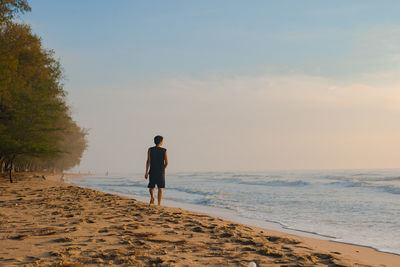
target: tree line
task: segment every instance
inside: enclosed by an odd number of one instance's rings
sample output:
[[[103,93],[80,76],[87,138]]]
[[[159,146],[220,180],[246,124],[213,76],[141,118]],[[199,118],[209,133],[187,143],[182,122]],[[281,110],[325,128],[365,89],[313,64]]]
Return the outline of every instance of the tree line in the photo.
[[[10,181],[12,183],[12,171],[50,171],[57,172],[67,170],[79,164],[83,153],[87,147],[87,130],[82,128],[72,119],[70,109],[66,101],[66,92],[63,87],[63,72],[59,61],[55,59],[54,52],[43,47],[40,37],[34,34],[30,26],[24,23],[15,21],[15,16],[32,10],[26,0],[0,0],[0,173],[8,172]]]

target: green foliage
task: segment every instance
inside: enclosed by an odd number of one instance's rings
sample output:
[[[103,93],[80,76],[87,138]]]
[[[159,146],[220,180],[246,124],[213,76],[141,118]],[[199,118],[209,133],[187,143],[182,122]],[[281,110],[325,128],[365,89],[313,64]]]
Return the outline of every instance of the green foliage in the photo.
[[[30,11],[26,1],[14,0],[0,0],[0,11],[1,21],[6,23],[0,24],[0,170],[11,161],[11,167],[13,162],[22,169],[32,169],[39,170],[45,168],[64,170],[70,168],[79,163],[82,155],[87,146],[86,136],[87,132],[79,127],[71,118],[69,108],[66,103],[66,93],[63,88],[62,81],[62,71],[60,63],[55,59],[53,51],[44,49],[41,42],[40,38],[33,34],[30,27],[24,24],[18,24],[11,21],[16,12]]]
[[[1,23],[12,20],[18,12],[19,13],[29,12],[31,9],[26,0],[0,0],[0,23]]]

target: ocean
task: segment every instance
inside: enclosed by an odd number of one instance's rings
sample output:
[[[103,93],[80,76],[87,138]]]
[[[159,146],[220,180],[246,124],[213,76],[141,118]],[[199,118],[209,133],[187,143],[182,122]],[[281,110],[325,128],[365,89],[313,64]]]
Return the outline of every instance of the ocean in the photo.
[[[293,229],[316,234],[331,240],[373,247],[381,251],[400,254],[400,169],[377,169],[371,170],[279,171],[247,172],[187,172],[167,173],[164,198],[179,204],[193,204],[206,214],[211,207],[227,211],[239,218],[245,218],[259,221],[279,224],[285,230]],[[147,182],[141,174],[113,174],[109,176],[97,175],[71,179],[70,183],[111,193],[140,198],[148,197]]]

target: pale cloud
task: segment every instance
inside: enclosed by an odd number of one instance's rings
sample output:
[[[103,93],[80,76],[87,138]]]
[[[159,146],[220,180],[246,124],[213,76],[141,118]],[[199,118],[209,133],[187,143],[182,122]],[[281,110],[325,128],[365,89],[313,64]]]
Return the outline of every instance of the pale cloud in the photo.
[[[150,146],[154,135],[161,134],[167,138],[165,144],[170,151],[172,170],[223,170],[351,168],[396,167],[400,153],[400,125],[398,121],[400,114],[400,95],[398,90],[400,83],[379,87],[363,83],[338,84],[326,78],[301,75],[215,76],[199,78],[183,77],[151,81],[147,83],[115,86],[125,90],[109,90],[93,99],[88,110],[81,112],[92,131],[90,138],[90,148],[82,164],[83,168],[97,169],[117,169],[121,171],[142,170],[146,148]]]
[[[267,103],[273,106],[279,105],[283,109],[291,104],[297,107],[318,108],[351,108],[355,109],[359,108],[380,109],[384,110],[389,109],[400,109],[400,81],[392,84],[379,87],[364,83],[358,83],[338,84],[334,81],[326,78],[313,76],[299,75],[262,75],[260,76],[240,76],[228,78],[196,79],[187,78],[175,79],[163,82],[163,90],[168,94],[172,94],[176,96],[191,95],[196,99],[208,99],[215,102],[225,98],[231,103],[235,105],[245,102],[248,104],[258,105]],[[379,79],[385,76],[395,77],[395,73],[380,73],[366,76],[370,80],[374,78]]]

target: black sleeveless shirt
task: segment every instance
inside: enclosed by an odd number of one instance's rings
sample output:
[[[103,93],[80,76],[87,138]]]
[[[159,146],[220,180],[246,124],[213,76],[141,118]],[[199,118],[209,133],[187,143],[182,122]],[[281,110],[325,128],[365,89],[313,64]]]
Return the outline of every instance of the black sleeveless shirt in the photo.
[[[151,178],[163,178],[165,175],[165,170],[164,166],[165,162],[165,155],[166,149],[161,147],[155,146],[150,148],[150,168],[149,173]]]

